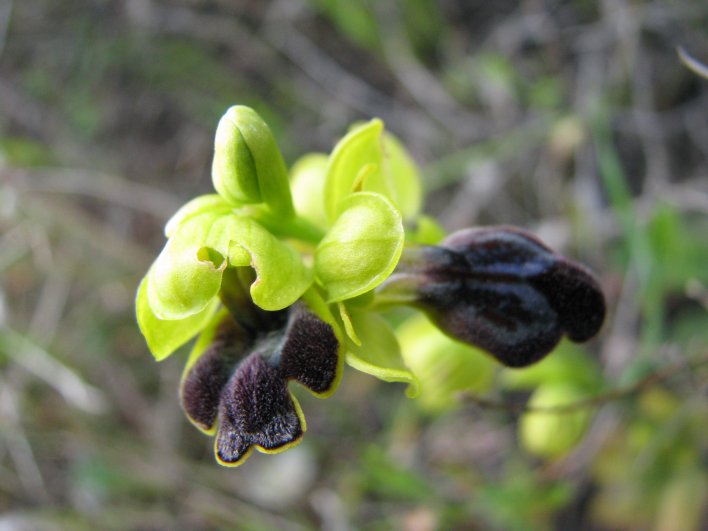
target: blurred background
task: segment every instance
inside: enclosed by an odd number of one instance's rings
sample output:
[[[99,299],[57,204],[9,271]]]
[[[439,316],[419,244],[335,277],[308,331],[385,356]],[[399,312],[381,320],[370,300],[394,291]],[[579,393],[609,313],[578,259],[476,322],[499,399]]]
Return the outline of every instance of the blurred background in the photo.
[[[0,529],[261,529],[702,530],[708,523],[708,82],[680,61],[677,46],[699,62],[708,63],[708,4],[701,0],[496,0],[411,0],[391,2],[368,0],[0,0]],[[336,396],[323,402],[296,390],[308,418],[308,435],[299,447],[274,457],[256,454],[240,469],[220,468],[212,457],[211,441],[187,423],[175,398],[186,349],[160,364],[153,361],[134,321],[133,296],[138,282],[163,244],[162,224],[186,199],[209,191],[213,131],[222,112],[233,103],[253,106],[270,124],[289,163],[309,151],[329,151],[351,122],[377,116],[407,145],[424,172],[427,211],[450,230],[481,224],[516,224],[532,230],[561,252],[592,267],[600,278],[611,308],[601,336],[581,347],[562,344],[553,364],[509,375],[500,369],[481,392],[431,407],[405,397],[403,388],[348,370]],[[581,388],[590,378],[593,395],[606,397],[585,408],[590,420],[578,443],[566,451],[539,457],[520,437],[521,407],[542,384],[570,382]]]

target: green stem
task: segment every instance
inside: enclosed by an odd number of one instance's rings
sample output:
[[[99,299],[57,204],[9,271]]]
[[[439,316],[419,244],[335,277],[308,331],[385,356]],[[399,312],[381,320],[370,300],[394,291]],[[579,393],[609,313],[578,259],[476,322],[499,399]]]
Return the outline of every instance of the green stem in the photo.
[[[461,395],[463,401],[483,408],[509,411],[513,413],[540,412],[566,413],[572,411],[597,407],[628,397],[667,380],[684,371],[691,371],[708,363],[708,354],[704,356],[689,360],[682,358],[675,363],[666,366],[646,376],[634,384],[607,391],[601,394],[581,399],[575,402],[557,406],[535,407],[520,403],[507,401],[499,401],[477,396],[473,394],[465,393]]]
[[[430,247],[413,245],[405,247],[398,263],[394,271],[385,281],[375,288],[374,297],[370,304],[371,309],[383,310],[391,306],[402,305],[412,305],[418,301],[417,290],[421,283],[425,281],[422,268],[427,263],[426,252]]]
[[[325,230],[304,218],[297,216],[290,218],[286,218],[280,217],[271,212],[263,210],[259,210],[252,213],[252,217],[272,233],[276,236],[283,238],[294,238],[311,244],[316,245],[321,241],[325,234]]]

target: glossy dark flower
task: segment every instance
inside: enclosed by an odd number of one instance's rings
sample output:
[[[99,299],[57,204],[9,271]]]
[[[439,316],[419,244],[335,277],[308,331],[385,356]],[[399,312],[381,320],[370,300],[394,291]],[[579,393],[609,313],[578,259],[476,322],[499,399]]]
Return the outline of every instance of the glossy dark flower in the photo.
[[[532,235],[517,228],[501,226],[478,229],[465,229],[450,235],[438,246],[424,246],[405,252],[394,273],[378,289],[379,294],[404,301],[422,309],[441,330],[452,337],[477,346],[489,352],[505,365],[513,367],[527,366],[539,360],[552,350],[564,335],[576,342],[586,341],[598,332],[605,318],[605,300],[597,280],[588,269],[557,254]]]
[[[220,323],[209,346],[185,372],[182,382],[180,395],[183,408],[192,422],[203,431],[210,434],[215,433],[215,455],[220,463],[232,466],[241,464],[254,448],[267,453],[274,453],[288,448],[299,442],[306,429],[305,420],[297,400],[288,389],[288,381],[295,380],[316,395],[323,397],[334,391],[341,372],[339,343],[333,329],[307,308],[304,303],[297,303],[288,309],[278,312],[262,312],[256,327],[254,321],[240,322],[227,314]]]

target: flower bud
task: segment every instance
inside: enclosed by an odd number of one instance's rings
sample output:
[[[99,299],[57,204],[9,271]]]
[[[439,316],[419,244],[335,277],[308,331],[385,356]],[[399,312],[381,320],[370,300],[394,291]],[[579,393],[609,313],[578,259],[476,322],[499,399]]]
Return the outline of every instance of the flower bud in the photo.
[[[450,235],[438,246],[410,248],[405,251],[394,272],[376,291],[383,300],[414,305],[422,309],[441,330],[452,337],[479,347],[489,352],[506,366],[523,367],[538,361],[554,348],[564,334],[576,342],[584,341],[596,334],[604,321],[605,311],[604,297],[595,278],[587,269],[556,254],[529,233],[510,227],[494,227],[482,229],[466,229]]]
[[[279,216],[292,217],[294,213],[285,163],[269,127],[254,110],[244,106],[234,106],[229,108],[219,122],[215,137],[215,150],[212,168],[212,178],[215,189],[227,201],[235,205],[264,203]]]
[[[586,431],[590,420],[590,415],[586,408],[567,411],[531,411],[524,414],[521,419],[519,436],[522,444],[529,452],[542,457],[559,457],[571,450],[580,440]],[[584,398],[584,393],[572,386],[561,384],[541,385],[534,393],[529,402],[530,406],[536,408],[551,408],[569,405]]]

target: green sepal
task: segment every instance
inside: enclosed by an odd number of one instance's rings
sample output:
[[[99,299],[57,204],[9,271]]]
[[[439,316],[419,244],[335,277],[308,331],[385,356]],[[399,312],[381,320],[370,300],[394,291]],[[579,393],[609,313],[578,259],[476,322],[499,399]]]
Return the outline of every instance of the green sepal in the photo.
[[[205,328],[218,307],[219,302],[216,298],[200,312],[180,320],[161,320],[152,311],[148,302],[146,279],[143,279],[139,286],[136,297],[136,315],[138,324],[152,354],[157,361],[163,360]]]
[[[214,187],[223,198],[234,205],[264,203],[274,212],[284,218],[294,217],[294,212],[285,162],[269,127],[253,109],[243,106],[234,106],[229,108],[219,122],[215,137],[215,150],[212,168],[212,176]]]
[[[384,131],[383,122],[377,118],[355,127],[337,143],[332,153],[326,173],[324,192],[325,196],[325,212],[330,223],[335,221],[339,207],[339,203],[351,193],[358,191],[368,191],[380,193],[390,200],[400,211],[405,219],[413,219],[419,214],[422,200],[422,188],[420,174],[415,164],[402,145],[394,136]]]
[[[348,309],[346,305],[342,302],[337,302],[336,305],[338,312],[339,319],[342,324],[345,333],[349,340],[359,347],[362,343],[361,340],[357,335]]]
[[[178,226],[193,217],[200,214],[211,213],[217,215],[224,214],[232,210],[233,206],[228,203],[218,194],[205,194],[197,197],[189,201],[180,208],[167,222],[164,230],[165,236],[169,238],[174,233]]]
[[[358,296],[372,289],[388,277],[396,266],[402,251],[404,240],[404,232],[400,213],[386,198],[379,194],[370,192],[359,192],[350,195],[341,201],[339,213],[333,226],[317,247],[315,254],[315,271],[317,279],[327,291],[327,303],[335,302]]]
[[[212,178],[214,187],[221,196],[230,203],[237,205],[241,204],[258,203],[262,201],[254,158],[241,131],[232,106],[221,119],[217,127],[214,144],[214,156],[212,166]]]
[[[361,311],[350,311],[349,313],[353,327],[361,341],[360,345],[355,344],[348,336],[345,340],[347,348],[346,359],[347,364],[353,368],[387,382],[400,382],[408,384],[406,393],[410,398],[418,395],[420,386],[418,380],[406,365],[402,357],[398,341],[393,331],[387,322],[379,315],[374,313]]]
[[[489,390],[493,382],[496,371],[496,364],[490,357],[475,347],[453,340],[444,334],[421,313],[411,317],[399,326],[396,331],[405,363],[421,382],[420,403],[426,409],[432,411],[441,411],[450,409],[459,404],[457,396],[461,391],[483,393]]]
[[[325,177],[329,159],[327,155],[320,153],[310,153],[297,160],[290,170],[290,183],[295,209],[298,215],[319,226],[327,226],[327,221],[323,199],[324,195]]]

